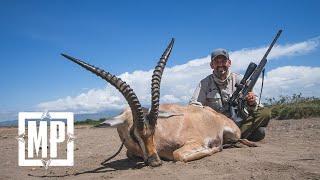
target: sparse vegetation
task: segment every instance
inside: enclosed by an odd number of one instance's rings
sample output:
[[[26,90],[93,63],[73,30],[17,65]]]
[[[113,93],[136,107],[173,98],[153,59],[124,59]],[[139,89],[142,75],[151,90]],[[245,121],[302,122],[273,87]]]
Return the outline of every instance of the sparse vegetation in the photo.
[[[83,121],[77,121],[76,120],[75,125],[90,125],[94,126],[98,125],[102,122],[106,120],[105,118],[100,118],[99,120],[87,119]]]
[[[270,107],[272,112],[272,118],[275,118],[280,120],[289,119],[297,119],[313,117],[320,117],[320,98],[312,97],[303,97],[301,93],[299,94],[294,94],[291,96],[280,96],[279,99],[271,98],[267,99],[265,106]]]

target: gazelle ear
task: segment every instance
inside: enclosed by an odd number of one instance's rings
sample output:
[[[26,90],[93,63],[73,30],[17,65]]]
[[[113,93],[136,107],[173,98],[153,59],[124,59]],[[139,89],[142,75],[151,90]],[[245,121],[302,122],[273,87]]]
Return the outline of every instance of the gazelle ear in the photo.
[[[119,115],[119,116],[114,117],[110,119],[108,119],[98,125],[97,127],[109,127],[116,128],[121,125],[125,123],[125,118],[124,120],[123,116]]]

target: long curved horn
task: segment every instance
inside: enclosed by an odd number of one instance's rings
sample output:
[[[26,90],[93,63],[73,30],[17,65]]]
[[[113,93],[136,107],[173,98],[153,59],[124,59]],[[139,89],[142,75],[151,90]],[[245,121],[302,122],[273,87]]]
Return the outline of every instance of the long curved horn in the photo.
[[[162,55],[156,66],[154,71],[153,72],[151,86],[151,109],[147,117],[151,126],[155,126],[157,121],[159,108],[160,92],[160,86],[162,75],[168,59],[172,50],[174,42],[174,38],[173,37],[170,43]]]
[[[72,57],[65,54],[61,54],[61,55],[79,65],[95,74],[108,82],[112,85],[124,96],[130,107],[132,111],[133,119],[134,123],[139,130],[142,130],[144,126],[144,122],[143,111],[140,103],[137,97],[132,88],[127,84],[119,78],[103,70],[93,66],[81,60]]]

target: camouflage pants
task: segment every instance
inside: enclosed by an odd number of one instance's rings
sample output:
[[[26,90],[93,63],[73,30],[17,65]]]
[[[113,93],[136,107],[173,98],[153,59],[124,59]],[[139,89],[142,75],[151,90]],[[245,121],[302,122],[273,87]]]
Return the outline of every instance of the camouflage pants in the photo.
[[[241,126],[240,124],[241,136],[242,138],[246,138],[249,140],[254,141],[258,141],[262,140],[265,136],[265,130],[271,118],[271,111],[269,108],[265,108],[259,107],[257,110],[252,113],[251,114],[247,119],[242,121]]]

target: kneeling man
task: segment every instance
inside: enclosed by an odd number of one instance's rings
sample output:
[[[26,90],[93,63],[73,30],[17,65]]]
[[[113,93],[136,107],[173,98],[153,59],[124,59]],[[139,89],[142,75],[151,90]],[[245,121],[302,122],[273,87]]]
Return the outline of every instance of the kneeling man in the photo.
[[[229,69],[231,65],[231,61],[228,54],[227,50],[223,49],[215,49],[211,54],[211,60],[210,65],[213,70],[213,73],[209,75],[200,82],[193,95],[191,99],[190,104],[197,104],[205,106],[208,106],[234,120],[239,127],[242,134],[242,138],[246,138],[252,141],[258,141],[262,140],[265,136],[265,129],[268,124],[271,117],[271,111],[267,108],[263,108],[258,106],[255,94],[251,91],[246,97],[246,108],[249,113],[249,117],[245,119],[241,119],[240,117],[232,117],[229,107],[228,101],[231,96],[236,89],[235,84],[241,82],[241,76],[238,74],[230,72]],[[252,124],[254,125],[252,129]]]

